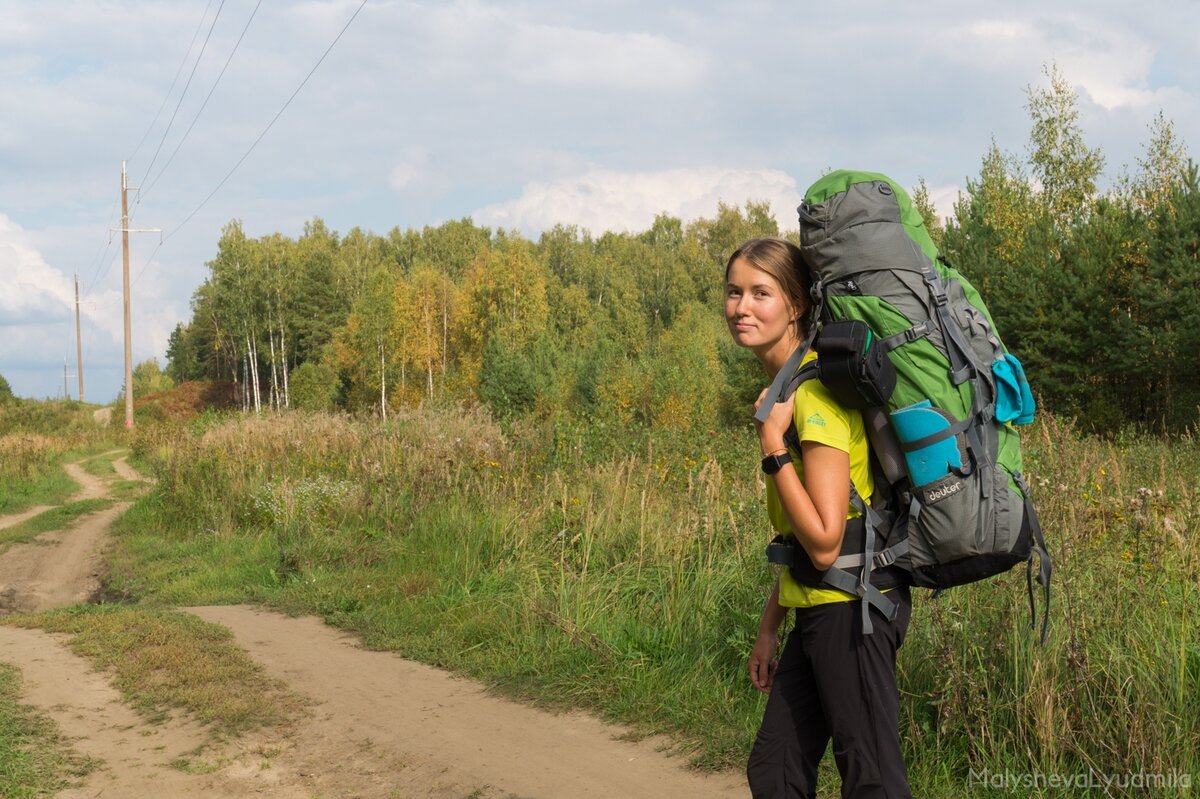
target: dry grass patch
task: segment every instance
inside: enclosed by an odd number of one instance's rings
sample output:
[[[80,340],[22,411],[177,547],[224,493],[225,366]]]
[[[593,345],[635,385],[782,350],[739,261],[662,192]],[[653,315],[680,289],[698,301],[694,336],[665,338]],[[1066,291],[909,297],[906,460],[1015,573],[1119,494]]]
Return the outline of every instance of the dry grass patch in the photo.
[[[301,700],[281,682],[267,676],[232,639],[229,630],[180,612],[115,606],[87,606],[4,620],[8,624],[70,634],[70,647],[78,654],[92,660],[100,670],[110,673],[116,686],[129,703],[152,720],[161,720],[177,709],[209,727],[215,736],[236,735],[256,728],[286,726],[301,713]]]
[[[0,796],[10,798],[49,796],[70,785],[75,779],[88,773],[96,764],[72,750],[52,721],[36,713],[33,708],[21,702],[21,678],[19,669],[0,663]]]

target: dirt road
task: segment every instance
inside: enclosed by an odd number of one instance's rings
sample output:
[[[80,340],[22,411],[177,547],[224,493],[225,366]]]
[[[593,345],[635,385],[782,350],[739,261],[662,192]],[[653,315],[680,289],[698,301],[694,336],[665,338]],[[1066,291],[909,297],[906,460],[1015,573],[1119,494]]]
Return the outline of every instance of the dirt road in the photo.
[[[490,696],[481,686],[391,654],[364,650],[353,638],[311,618],[292,618],[246,606],[187,608],[201,618],[227,627],[255,661],[307,699],[311,713],[288,732],[266,730],[229,742],[213,744],[203,729],[183,718],[151,723],[127,708],[107,679],[65,647],[62,637],[39,631],[0,627],[0,659],[22,669],[26,701],[54,720],[78,751],[103,763],[82,785],[59,794],[64,799],[167,797],[341,797],[532,798],[688,797],[700,799],[745,796],[740,774],[702,775],[688,770],[681,761],[664,755],[653,743],[618,740],[625,731],[580,714],[556,715]],[[0,555],[0,613],[26,612],[83,602],[96,591],[107,528],[126,506],[118,505]],[[105,483],[77,467],[67,466],[85,496],[105,496]],[[113,466],[123,480],[139,477],[121,458]],[[183,756],[203,766],[185,771],[171,765]]]

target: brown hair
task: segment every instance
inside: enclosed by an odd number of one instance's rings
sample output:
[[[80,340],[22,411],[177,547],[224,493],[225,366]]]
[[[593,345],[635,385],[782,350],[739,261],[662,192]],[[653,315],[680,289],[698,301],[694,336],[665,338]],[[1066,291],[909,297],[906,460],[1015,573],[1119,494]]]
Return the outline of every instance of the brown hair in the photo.
[[[787,299],[797,311],[797,336],[802,339],[806,337],[810,322],[809,317],[812,306],[811,294],[812,280],[808,267],[804,262],[799,248],[784,239],[763,237],[749,240],[731,254],[728,259],[725,274],[727,280],[732,264],[739,258],[745,259],[749,264],[776,279]]]

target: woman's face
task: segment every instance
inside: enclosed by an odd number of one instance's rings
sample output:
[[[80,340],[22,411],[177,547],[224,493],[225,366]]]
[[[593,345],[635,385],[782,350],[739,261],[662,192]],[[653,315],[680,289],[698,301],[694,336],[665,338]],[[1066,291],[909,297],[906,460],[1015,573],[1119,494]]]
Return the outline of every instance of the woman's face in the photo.
[[[725,315],[729,329],[735,343],[762,355],[781,345],[790,352],[795,343],[795,327],[796,313],[777,280],[766,272],[757,268],[743,258],[737,258],[729,268],[725,290]]]

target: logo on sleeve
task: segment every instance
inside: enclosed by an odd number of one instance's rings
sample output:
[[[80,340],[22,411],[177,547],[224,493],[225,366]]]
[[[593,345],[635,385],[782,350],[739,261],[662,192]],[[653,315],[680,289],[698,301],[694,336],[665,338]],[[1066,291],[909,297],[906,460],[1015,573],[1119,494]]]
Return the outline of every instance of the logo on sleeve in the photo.
[[[806,418],[806,424],[822,427],[826,427],[826,422],[820,413],[815,413]]]

